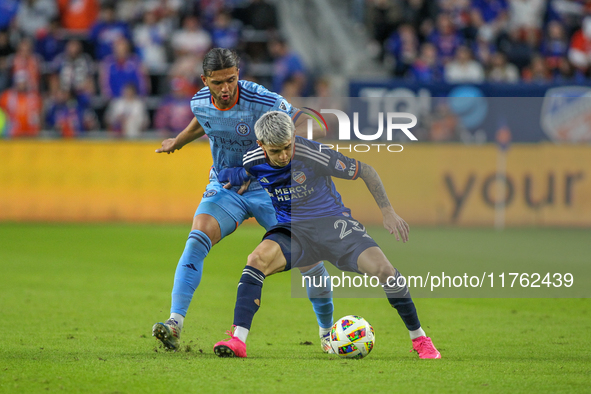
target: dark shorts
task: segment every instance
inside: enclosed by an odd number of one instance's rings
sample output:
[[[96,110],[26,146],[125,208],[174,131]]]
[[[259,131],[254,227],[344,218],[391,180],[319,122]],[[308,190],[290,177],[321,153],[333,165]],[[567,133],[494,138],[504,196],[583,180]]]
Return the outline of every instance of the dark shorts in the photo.
[[[357,266],[357,260],[360,254],[367,249],[378,245],[367,233],[364,226],[351,217],[337,216],[328,217],[275,225],[265,235],[262,239],[268,239],[278,243],[287,261],[285,271],[289,270],[294,267],[305,267],[322,260],[327,260],[341,270],[360,273]]]

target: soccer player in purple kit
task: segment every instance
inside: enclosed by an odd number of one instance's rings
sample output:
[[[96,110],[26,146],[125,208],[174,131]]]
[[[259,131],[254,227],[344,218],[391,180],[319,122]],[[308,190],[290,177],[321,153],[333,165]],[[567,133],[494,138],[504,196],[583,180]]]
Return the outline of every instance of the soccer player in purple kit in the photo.
[[[231,185],[240,185],[254,175],[271,198],[276,212],[278,224],[265,234],[263,240],[249,256],[238,286],[237,299],[234,314],[234,332],[229,334],[231,339],[214,344],[214,352],[221,357],[247,357],[246,341],[254,315],[259,309],[263,283],[267,276],[296,267],[306,267],[318,260],[328,260],[341,270],[350,271],[377,277],[382,285],[391,306],[395,308],[408,329],[413,347],[421,359],[434,359],[442,357],[421,327],[415,306],[405,283],[399,279],[400,275],[362,225],[351,217],[351,211],[344,206],[331,177],[353,180],[362,178],[382,212],[384,227],[399,240],[408,241],[409,225],[394,211],[378,174],[370,165],[345,156],[318,143],[295,135],[295,127],[289,116],[282,112],[272,111],[262,116],[254,126],[259,147],[254,147],[245,153],[242,167],[228,169]]]
[[[275,212],[266,191],[253,178],[236,187],[224,186],[223,170],[242,165],[242,155],[255,144],[256,138],[252,129],[260,116],[271,110],[280,111],[289,116],[296,117],[301,113],[282,97],[253,82],[239,80],[239,59],[235,52],[225,48],[214,48],[207,53],[203,62],[204,73],[201,77],[205,86],[191,99],[191,108],[195,117],[185,129],[174,138],[165,139],[156,153],[171,153],[203,135],[208,134],[214,164],[210,171],[210,182],[196,211],[186,245],[176,269],[172,293],[171,314],[167,321],[153,325],[152,334],[168,349],[175,350],[179,348],[180,336],[186,314],[195,292],[201,281],[204,259],[214,245],[237,229],[244,220],[253,217],[268,231],[276,223]],[[308,286],[308,294],[318,321],[321,346],[324,352],[331,352],[328,335],[333,319],[332,290]],[[315,277],[319,280],[329,275],[321,261],[302,270],[303,275]],[[322,137],[325,130],[314,129],[315,137]],[[302,121],[308,115],[301,115]]]

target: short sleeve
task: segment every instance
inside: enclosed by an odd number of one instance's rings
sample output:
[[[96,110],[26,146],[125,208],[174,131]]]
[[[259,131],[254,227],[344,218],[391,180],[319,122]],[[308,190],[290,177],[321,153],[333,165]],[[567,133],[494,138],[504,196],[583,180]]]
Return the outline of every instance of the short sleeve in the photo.
[[[332,149],[325,145],[297,136],[295,144],[295,157],[310,164],[321,174],[343,179],[354,180],[359,176],[359,163],[356,159],[348,157]]]
[[[339,152],[335,151],[331,149],[325,151],[329,153],[330,159],[329,163],[327,167],[327,175],[329,175],[337,178],[353,180],[357,179],[359,172],[359,163],[356,159],[348,157]]]
[[[293,118],[293,117],[299,110],[290,104],[286,99],[279,95],[275,95],[277,96],[276,101],[272,109],[273,110],[283,112]]]
[[[247,151],[243,156],[243,166],[247,172],[252,175],[256,176],[257,169],[256,166],[260,165],[265,163],[265,158],[264,153],[261,147],[255,147]]]

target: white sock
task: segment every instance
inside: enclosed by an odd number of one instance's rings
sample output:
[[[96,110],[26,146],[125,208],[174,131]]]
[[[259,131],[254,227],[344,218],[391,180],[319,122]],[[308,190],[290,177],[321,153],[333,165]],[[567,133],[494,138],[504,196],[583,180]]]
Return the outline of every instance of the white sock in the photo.
[[[181,315],[176,313],[171,313],[170,319],[171,319],[177,322],[178,327],[182,330],[184,320],[184,316]]]
[[[426,334],[422,328],[420,327],[416,330],[409,331],[410,336],[411,340],[414,339],[418,338],[422,336],[426,336]]]
[[[237,337],[243,342],[245,343],[248,335],[249,334],[249,330],[243,327],[237,326],[236,325],[233,335]]]
[[[319,327],[319,336],[322,337],[326,335],[330,332],[331,328],[332,327],[326,328]]]

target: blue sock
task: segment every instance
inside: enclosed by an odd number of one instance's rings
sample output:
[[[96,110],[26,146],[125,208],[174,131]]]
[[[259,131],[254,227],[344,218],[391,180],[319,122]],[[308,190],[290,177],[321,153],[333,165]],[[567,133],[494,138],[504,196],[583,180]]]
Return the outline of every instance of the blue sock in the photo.
[[[206,234],[198,230],[193,230],[190,233],[183,253],[179,261],[176,269],[172,295],[171,313],[177,313],[186,316],[188,308],[191,302],[194,293],[200,283],[202,275],[204,258],[207,256],[212,246],[210,239]]]
[[[409,331],[413,331],[418,329],[421,327],[414,303],[410,295],[407,285],[399,286],[402,281],[397,281],[401,274],[397,272],[394,280],[390,281],[390,283],[382,284],[383,288],[386,293],[389,302],[397,311]]]
[[[250,330],[253,318],[260,306],[261,297],[263,282],[266,276],[262,272],[255,268],[250,266],[246,266],[243,271],[238,287],[236,304],[234,314],[234,326],[238,326]]]
[[[316,315],[319,326],[323,328],[330,328],[333,324],[333,312],[334,308],[332,298],[331,281],[328,273],[322,262],[306,272],[302,272],[302,275],[311,278],[305,280],[308,296],[313,306],[313,309]]]

